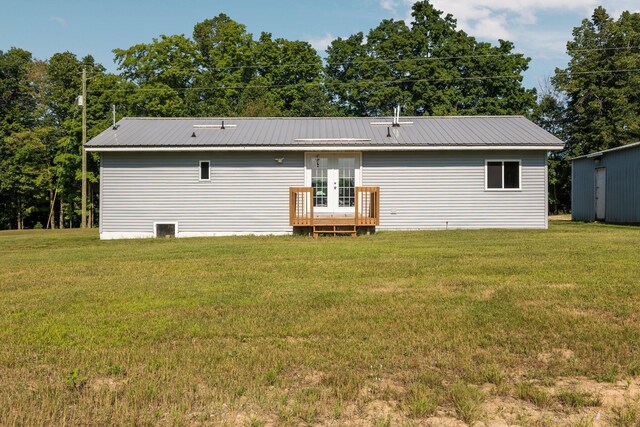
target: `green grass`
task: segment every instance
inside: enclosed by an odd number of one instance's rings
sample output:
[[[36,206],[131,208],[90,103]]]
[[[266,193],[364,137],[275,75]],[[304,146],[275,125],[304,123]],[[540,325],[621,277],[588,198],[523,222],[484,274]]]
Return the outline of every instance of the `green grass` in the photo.
[[[640,358],[637,344],[640,340],[640,228],[564,222],[545,230],[497,230],[381,233],[356,238],[252,237],[118,241],[99,241],[95,230],[0,232],[0,424],[223,424],[236,425],[343,423],[366,412],[377,401],[394,401],[406,417],[421,418],[442,410],[472,422],[482,416],[483,383],[514,387],[525,378],[541,381],[564,376],[611,380],[637,374]],[[394,382],[393,391],[378,386],[382,380]],[[562,350],[571,350],[572,358],[561,357]]]
[[[594,395],[588,392],[579,391],[571,390],[561,390],[555,395],[559,402],[565,406],[576,408],[601,406],[602,402],[600,397]]]
[[[472,425],[480,419],[482,415],[481,405],[485,399],[484,393],[475,386],[460,381],[452,384],[450,391],[450,399],[456,413],[460,419],[470,425]]]
[[[551,403],[551,397],[548,392],[528,382],[524,382],[517,385],[517,396],[521,399],[529,402],[535,405],[540,408],[547,408]]]

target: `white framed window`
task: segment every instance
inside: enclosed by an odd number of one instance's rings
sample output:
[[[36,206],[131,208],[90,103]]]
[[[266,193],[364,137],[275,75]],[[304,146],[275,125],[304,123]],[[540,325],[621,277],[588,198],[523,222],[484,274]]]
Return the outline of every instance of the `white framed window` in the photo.
[[[485,191],[517,191],[521,190],[521,160],[485,160]]]
[[[201,160],[199,163],[199,180],[202,181],[211,181],[210,161],[206,160]]]

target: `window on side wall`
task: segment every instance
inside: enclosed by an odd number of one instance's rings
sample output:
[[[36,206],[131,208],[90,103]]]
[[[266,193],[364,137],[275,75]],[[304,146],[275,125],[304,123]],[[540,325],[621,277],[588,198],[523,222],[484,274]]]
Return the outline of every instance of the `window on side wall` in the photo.
[[[199,172],[199,180],[202,181],[210,181],[210,161],[200,161],[199,164],[200,165]]]
[[[487,160],[485,166],[485,180],[486,190],[521,190],[521,164],[520,160]]]

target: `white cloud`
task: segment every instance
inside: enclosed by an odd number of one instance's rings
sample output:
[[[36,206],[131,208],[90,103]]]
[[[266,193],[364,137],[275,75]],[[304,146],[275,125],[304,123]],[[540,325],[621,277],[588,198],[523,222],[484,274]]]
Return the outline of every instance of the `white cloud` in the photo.
[[[314,38],[313,37],[306,39],[312,46],[315,49],[320,53],[324,52],[333,40],[337,38],[330,33],[326,33],[325,35],[320,37]]]
[[[395,0],[379,0],[379,3],[382,8],[386,10],[394,10],[398,7],[398,2]]]
[[[516,1],[508,0],[458,0],[454,2],[448,2],[444,0],[434,0],[433,4],[437,8],[453,14],[457,19],[460,27],[471,34],[479,37],[496,40],[500,38],[506,38],[516,41],[521,38],[519,30],[523,27],[538,24],[538,13],[545,11],[562,12],[574,12],[586,14],[595,7],[597,0],[520,0]],[[492,38],[489,28],[495,34]]]
[[[502,14],[500,15],[490,15],[476,20],[474,24],[470,26],[469,31],[475,36],[486,39],[512,39],[513,35],[507,28],[507,19],[506,15]]]
[[[489,40],[508,39],[514,41],[522,40],[523,31],[526,27],[540,24],[538,17],[539,12],[575,13],[588,17],[598,4],[599,0],[432,0],[433,6],[445,13],[451,13],[457,21],[459,27],[471,35]],[[403,0],[402,7],[407,9],[406,22],[411,23],[410,8],[416,0]],[[395,4],[394,13],[400,6],[393,0],[379,0],[380,4]],[[623,3],[635,4],[636,0],[608,0],[609,2],[618,4]]]
[[[54,22],[60,26],[60,27],[64,28],[68,27],[68,25],[67,21],[63,18],[56,16],[51,16],[50,19],[50,21]]]
[[[616,17],[617,17],[624,11],[636,12],[640,12],[640,3],[636,0],[605,0],[601,3],[608,13]]]

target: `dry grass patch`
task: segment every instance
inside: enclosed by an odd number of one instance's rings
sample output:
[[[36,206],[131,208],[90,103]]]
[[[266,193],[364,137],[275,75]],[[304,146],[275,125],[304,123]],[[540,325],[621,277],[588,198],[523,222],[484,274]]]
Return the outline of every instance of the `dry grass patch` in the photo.
[[[478,387],[461,382],[457,382],[450,387],[449,394],[449,399],[454,408],[455,412],[459,418],[467,424],[472,425],[479,421],[483,414],[482,404],[485,400],[486,396]]]
[[[554,395],[561,405],[572,408],[594,407],[601,406],[602,402],[601,398],[588,392],[572,390],[561,390]]]
[[[539,408],[547,408],[551,405],[552,401],[551,395],[543,389],[529,382],[526,382],[518,384],[517,389],[517,397],[525,401],[529,402],[533,404]]]

